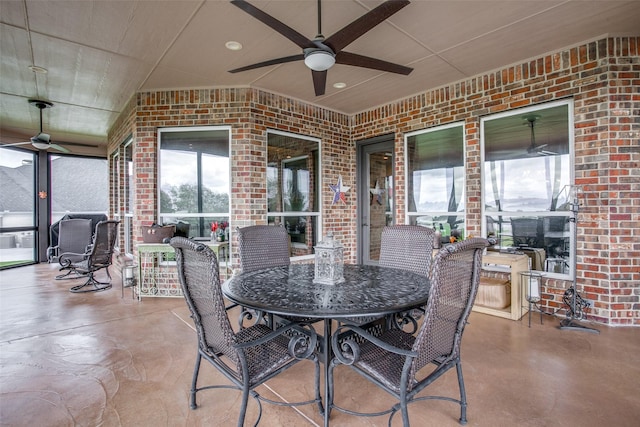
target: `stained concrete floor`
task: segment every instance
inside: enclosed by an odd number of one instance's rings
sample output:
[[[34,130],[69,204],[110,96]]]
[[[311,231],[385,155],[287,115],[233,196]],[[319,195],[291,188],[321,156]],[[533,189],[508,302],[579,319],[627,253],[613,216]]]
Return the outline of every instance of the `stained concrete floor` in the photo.
[[[69,282],[55,281],[56,266],[44,264],[0,271],[0,426],[235,426],[239,407],[239,394],[224,389],[199,392],[199,409],[189,409],[188,396],[196,349],[195,335],[183,300],[179,298],[147,298],[137,302],[127,288],[122,299],[118,274],[114,272],[114,288],[101,293],[75,294],[68,292]],[[536,318],[529,329],[526,320],[512,321],[473,312],[462,343],[463,365],[468,397],[468,426],[504,426],[640,426],[640,329],[593,325],[601,334],[558,330],[558,318],[546,317],[542,326]],[[336,403],[358,410],[378,410],[393,404],[392,398],[343,366],[336,370]],[[259,388],[260,393],[275,399],[294,400],[313,396],[313,366],[305,361]],[[415,404],[409,409],[412,426],[458,426],[459,406],[449,402],[428,401]],[[322,426],[322,419],[314,405],[295,409],[265,404],[260,426]],[[331,426],[387,426],[387,418],[359,418],[335,412],[331,416]],[[453,370],[431,386],[433,393],[457,396],[457,381]],[[205,363],[201,372],[202,381],[226,383],[225,379]],[[257,406],[250,400],[246,425],[251,425],[257,414]],[[393,426],[401,425],[400,416],[395,417]]]

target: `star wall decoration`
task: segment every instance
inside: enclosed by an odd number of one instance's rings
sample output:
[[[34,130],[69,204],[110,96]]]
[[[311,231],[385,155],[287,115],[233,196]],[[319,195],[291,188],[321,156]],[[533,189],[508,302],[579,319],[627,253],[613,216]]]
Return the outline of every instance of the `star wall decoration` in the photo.
[[[379,188],[379,182],[380,181],[376,180],[375,186],[372,190],[371,188],[370,191],[372,196],[371,200],[371,204],[372,204],[375,199],[376,201],[379,205],[382,205],[382,194],[384,194],[384,189]]]
[[[333,185],[330,184],[329,186],[334,193],[333,202],[332,200],[332,205],[337,203],[341,201],[346,204],[345,193],[350,190],[350,187],[343,185],[342,181],[342,177],[340,174],[339,176],[337,184]]]

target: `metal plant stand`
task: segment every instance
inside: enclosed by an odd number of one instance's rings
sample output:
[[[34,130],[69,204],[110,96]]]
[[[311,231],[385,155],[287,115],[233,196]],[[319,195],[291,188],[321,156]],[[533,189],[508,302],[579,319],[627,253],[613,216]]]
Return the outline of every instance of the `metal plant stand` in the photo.
[[[560,321],[560,330],[568,330],[581,331],[599,334],[599,330],[581,325],[576,321],[585,318],[584,310],[591,305],[579,295],[577,289],[577,222],[579,207],[579,194],[582,189],[578,186],[568,186],[564,188],[569,187],[568,196],[571,213],[570,221],[573,223],[573,241],[572,252],[573,261],[576,267],[573,276],[573,282],[570,288],[565,291],[563,298],[563,302],[568,306],[567,311],[566,318]]]

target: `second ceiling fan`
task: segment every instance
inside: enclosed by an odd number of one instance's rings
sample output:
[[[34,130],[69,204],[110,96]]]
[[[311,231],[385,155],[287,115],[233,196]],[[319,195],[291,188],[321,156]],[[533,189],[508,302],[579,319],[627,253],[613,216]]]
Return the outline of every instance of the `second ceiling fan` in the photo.
[[[231,0],[233,4],[276,31],[293,42],[303,50],[302,54],[294,55],[270,60],[234,69],[228,72],[235,73],[273,65],[303,60],[312,72],[312,77],[316,96],[324,95],[326,86],[327,70],[336,63],[346,65],[355,66],[405,75],[409,74],[413,69],[408,67],[369,57],[343,51],[342,49],[373,28],[409,4],[410,0],[388,0],[378,6],[332,35],[325,39],[321,30],[321,0],[318,0],[318,33],[312,41],[295,30],[244,0]]]

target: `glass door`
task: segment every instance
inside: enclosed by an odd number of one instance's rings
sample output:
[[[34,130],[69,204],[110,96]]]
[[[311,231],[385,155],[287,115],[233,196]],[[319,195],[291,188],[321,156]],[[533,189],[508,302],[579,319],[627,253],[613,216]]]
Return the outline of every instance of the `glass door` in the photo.
[[[384,227],[394,223],[393,189],[394,185],[393,167],[394,163],[394,138],[392,134],[386,136],[363,142],[358,146],[357,165],[358,207],[358,262],[364,264],[377,264],[379,259],[381,240],[381,234]]]
[[[29,264],[36,262],[37,235],[36,212],[36,174],[37,154],[31,151],[0,148],[0,174],[3,178],[3,187],[0,191],[0,268]],[[47,196],[43,193],[42,198]]]

